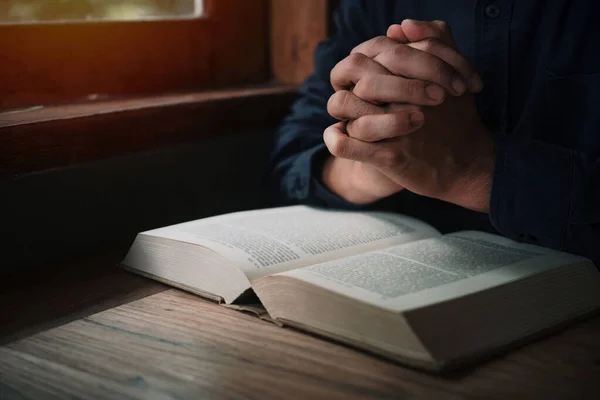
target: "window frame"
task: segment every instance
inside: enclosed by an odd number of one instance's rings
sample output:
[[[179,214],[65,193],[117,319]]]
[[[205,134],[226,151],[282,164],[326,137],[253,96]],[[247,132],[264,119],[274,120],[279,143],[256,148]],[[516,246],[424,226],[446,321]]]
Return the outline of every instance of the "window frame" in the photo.
[[[0,24],[0,110],[94,99],[193,90],[262,82],[268,79],[267,49],[268,27],[268,0],[205,0],[203,15],[197,18],[176,18],[130,21],[78,21]]]
[[[269,5],[266,10],[254,12],[268,20],[246,37],[263,37],[259,51],[249,55],[248,64],[240,62],[239,53],[230,50],[239,48],[235,29],[224,33],[220,43],[234,43],[231,47],[221,47],[209,81],[183,82],[181,92],[174,93],[154,86],[146,88],[153,93],[142,93],[132,96],[117,96],[64,100],[65,104],[58,104],[4,111],[0,108],[0,178],[16,178],[21,175],[49,169],[66,167],[85,162],[142,151],[239,132],[254,132],[274,128],[288,112],[294,99],[297,86],[312,72],[314,47],[327,36],[332,2],[328,0],[206,0],[205,5],[208,15],[212,15],[213,33],[218,36],[227,26],[226,21],[231,21],[227,13],[235,13],[233,6],[244,2]],[[36,100],[35,105],[46,100],[35,93],[35,84],[25,82],[29,90],[20,100]],[[2,36],[4,26],[0,26],[0,50],[3,42]],[[230,5],[216,11],[216,3]],[[4,88],[0,86],[1,103]],[[264,82],[257,84],[244,84],[255,81]],[[0,83],[3,78],[0,64]],[[252,52],[250,46],[244,53]]]

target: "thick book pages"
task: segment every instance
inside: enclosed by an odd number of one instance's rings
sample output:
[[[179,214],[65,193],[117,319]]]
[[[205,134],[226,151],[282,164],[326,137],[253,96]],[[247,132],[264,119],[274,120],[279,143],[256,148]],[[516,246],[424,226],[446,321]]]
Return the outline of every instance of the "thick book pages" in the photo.
[[[302,329],[421,368],[439,370],[475,360],[555,328],[600,308],[600,273],[594,264],[585,258],[526,244],[519,244],[498,236],[477,232],[460,232],[444,236],[425,223],[405,216],[384,213],[331,211],[301,206],[227,214],[139,233],[123,263],[129,270],[218,301],[237,310],[253,313],[266,320]],[[261,304],[257,304],[252,292],[258,295]],[[244,302],[253,297],[253,303]]]
[[[322,210],[304,206],[296,206],[236,213],[194,221],[139,233],[123,263],[128,269],[212,299],[219,299],[231,304],[251,287],[251,282],[261,277],[306,266],[333,260],[424,238],[439,236],[438,232],[430,226],[413,218],[385,213],[365,213]]]
[[[421,240],[372,252],[265,277],[254,283],[253,287],[272,318],[415,366],[437,370],[474,360],[600,308],[600,274],[594,264],[584,258],[525,244],[519,244],[497,236],[476,232],[461,232],[456,234]]]

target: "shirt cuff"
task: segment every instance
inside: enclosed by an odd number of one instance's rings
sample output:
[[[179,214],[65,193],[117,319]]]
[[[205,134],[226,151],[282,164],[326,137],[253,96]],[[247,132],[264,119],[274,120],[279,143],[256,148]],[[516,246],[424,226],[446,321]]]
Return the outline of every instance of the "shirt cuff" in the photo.
[[[557,249],[565,249],[566,237],[569,225],[571,203],[573,158],[570,150],[529,139],[507,137],[496,140],[496,155],[490,205],[490,219],[495,228],[507,237],[524,242],[532,243]]]

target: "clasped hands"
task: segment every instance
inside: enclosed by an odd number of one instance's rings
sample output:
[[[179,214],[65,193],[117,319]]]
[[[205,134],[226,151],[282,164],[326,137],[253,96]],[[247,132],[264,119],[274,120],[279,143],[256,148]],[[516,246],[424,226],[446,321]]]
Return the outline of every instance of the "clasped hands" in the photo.
[[[424,196],[433,197],[481,212],[488,212],[494,156],[494,140],[479,118],[473,94],[483,90],[482,80],[471,64],[459,53],[449,28],[441,21],[426,22],[407,20],[399,25],[391,25],[386,35],[369,40],[354,48],[350,55],[336,65],[331,73],[331,83],[336,92],[330,98],[327,107],[329,113],[340,121],[324,131],[324,141],[332,156],[326,161],[322,179],[333,191],[352,202],[362,204],[369,203],[405,189]]]

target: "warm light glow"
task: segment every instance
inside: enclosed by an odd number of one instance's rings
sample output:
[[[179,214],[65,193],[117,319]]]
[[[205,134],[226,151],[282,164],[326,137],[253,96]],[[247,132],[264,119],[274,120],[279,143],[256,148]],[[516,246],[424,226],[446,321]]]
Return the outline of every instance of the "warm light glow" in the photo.
[[[132,20],[152,18],[192,17],[200,15],[202,10],[202,0],[0,0],[0,22],[26,22],[72,20]]]
[[[138,4],[131,4],[126,3],[120,4],[110,5],[106,7],[103,13],[103,19],[114,20],[127,20],[138,19],[141,17],[145,17],[153,15],[153,11],[152,7],[149,7]]]

